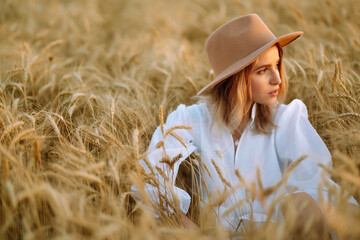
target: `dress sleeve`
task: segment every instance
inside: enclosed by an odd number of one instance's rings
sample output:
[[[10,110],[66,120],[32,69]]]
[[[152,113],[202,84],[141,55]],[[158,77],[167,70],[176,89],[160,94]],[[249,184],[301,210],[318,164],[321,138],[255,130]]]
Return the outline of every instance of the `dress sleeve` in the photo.
[[[283,111],[279,113],[279,118],[275,122],[277,126],[275,133],[275,143],[280,167],[282,172],[291,164],[303,156],[307,156],[292,172],[289,177],[287,183],[287,188],[295,187],[297,188],[296,192],[306,192],[318,202],[318,188],[322,179],[323,174],[331,184],[338,185],[331,180],[329,175],[319,166],[320,163],[330,168],[332,167],[331,155],[321,138],[308,120],[308,115],[306,107],[302,101],[298,100],[293,100],[288,106],[284,106]],[[355,198],[351,198],[349,201],[356,204]],[[324,199],[327,200],[327,194],[323,194]],[[325,187],[321,192],[326,193]]]
[[[160,206],[162,204],[164,209],[168,209],[170,214],[174,210],[166,203],[165,198],[173,203],[176,197],[179,204],[180,210],[187,214],[191,199],[189,194],[182,189],[175,186],[175,181],[180,165],[190,154],[196,150],[193,137],[192,129],[187,128],[192,126],[191,117],[187,110],[185,105],[180,105],[177,109],[169,115],[164,126],[164,134],[170,129],[173,134],[169,134],[165,137],[161,130],[161,126],[157,127],[152,137],[147,153],[146,160],[144,159],[140,160],[140,164],[148,174],[153,174],[157,182],[158,187],[148,183],[145,184],[145,189],[151,201]],[[175,126],[180,127],[174,129]],[[162,143],[164,144],[164,148],[162,147]]]

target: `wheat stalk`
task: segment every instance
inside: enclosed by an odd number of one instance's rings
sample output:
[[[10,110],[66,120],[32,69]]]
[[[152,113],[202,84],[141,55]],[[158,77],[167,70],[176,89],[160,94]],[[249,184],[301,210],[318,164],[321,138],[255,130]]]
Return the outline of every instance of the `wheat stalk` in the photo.
[[[143,160],[148,168],[150,169],[151,174],[155,173],[154,172],[154,170],[152,164],[151,165],[146,156],[142,157],[141,160]]]
[[[160,105],[159,112],[159,118],[160,122],[161,130],[162,135],[164,136],[165,131],[164,130],[164,125],[163,110],[163,105]]]
[[[335,94],[336,90],[336,85],[339,72],[339,70],[338,63],[336,63],[334,64],[335,68],[332,84],[332,94]]]
[[[166,132],[164,135],[164,139],[165,138],[175,130],[178,129],[192,129],[192,127],[190,126],[182,125],[178,125],[176,126],[170,127]]]
[[[71,118],[74,111],[77,106],[76,103],[74,104],[73,105],[69,107],[68,112],[68,113],[70,117]]]
[[[60,131],[56,123],[52,117],[48,114],[47,113],[47,117],[50,122],[52,126],[55,131],[55,132],[58,136],[59,138],[61,135]]]
[[[24,72],[26,70],[23,68],[17,68],[4,72],[7,74],[12,74],[20,72]]]
[[[26,110],[28,110],[28,105],[27,101],[26,88],[28,78],[29,64],[29,58],[27,58],[25,67],[24,72],[23,79],[24,85],[24,89],[23,91],[25,103]]]
[[[350,95],[338,94],[331,94],[328,96],[336,98],[345,98],[349,100],[350,100],[358,105],[359,105],[359,102],[354,98]]]
[[[35,164],[35,168],[38,170],[40,168],[41,162],[41,156],[39,144],[39,141],[36,139],[34,143],[34,152]]]
[[[244,205],[245,201],[246,200],[242,199],[233,204],[222,213],[221,217],[223,218],[227,216],[231,213],[232,213],[237,209],[242,209]]]
[[[155,166],[155,168],[162,178],[163,178],[165,182],[169,182],[170,181],[168,177],[164,172],[159,166]]]
[[[235,169],[235,173],[241,184],[245,185],[245,183],[246,183],[244,179],[241,175],[238,169]]]
[[[164,163],[168,165],[169,167],[169,169],[173,170],[174,166],[175,163],[181,159],[179,158],[182,158],[183,157],[181,153],[179,154],[172,159],[171,158],[171,161],[169,157],[163,158],[160,160],[160,163]]]
[[[118,147],[122,149],[123,148],[123,144],[121,143],[105,129],[103,129],[104,133],[105,136],[109,138],[111,142],[115,143]]]
[[[18,170],[23,170],[20,163],[19,162],[8,150],[3,147],[4,146],[0,144],[0,151],[8,161],[9,159],[13,165],[14,163],[18,168]]]
[[[360,175],[360,171],[358,167],[357,168],[357,163],[355,162],[346,155],[341,153],[342,152],[336,151],[332,154],[334,160],[335,159],[338,160],[345,164],[352,173],[356,175]]]
[[[360,176],[358,175],[352,174],[346,171],[342,170],[340,170],[338,174],[341,178],[351,183],[352,184],[353,184],[359,188],[360,188]]]
[[[202,166],[210,177],[211,179],[212,177],[212,175],[208,167],[205,163],[201,161],[201,164]]]
[[[323,77],[323,72],[321,69],[318,74],[317,80],[316,83],[318,86],[321,82]]]
[[[0,139],[0,141],[2,141],[6,135],[10,134],[12,131],[18,128],[24,124],[24,122],[22,121],[18,121],[14,123],[7,126],[2,135]]]
[[[156,145],[156,147],[157,149],[161,147],[162,149],[164,146],[164,142],[163,141],[159,141]]]
[[[33,0],[30,5],[18,0],[5,1],[0,10],[0,21],[5,19],[6,24],[0,27],[2,37],[0,53],[0,145],[1,178],[0,238],[22,239],[27,238],[46,239],[50,238],[97,239],[120,237],[126,239],[217,239],[242,238],[252,240],[265,239],[311,239],[300,232],[293,236],[289,235],[296,224],[296,209],[281,221],[273,223],[272,218],[285,196],[282,189],[288,175],[285,170],[283,179],[268,189],[266,181],[261,184],[258,170],[254,183],[245,183],[246,172],[234,171],[238,179],[236,186],[228,180],[227,172],[222,171],[223,178],[234,186],[230,189],[224,182],[225,191],[209,190],[205,182],[201,182],[207,200],[197,208],[195,201],[191,201],[189,216],[199,215],[200,231],[193,231],[182,227],[178,217],[178,204],[170,183],[163,180],[148,156],[152,151],[140,152],[142,147],[148,145],[158,122],[163,137],[154,151],[164,150],[162,157],[166,157],[167,143],[171,142],[182,148],[189,147],[188,139],[183,138],[183,132],[193,134],[192,129],[166,125],[165,107],[175,109],[180,103],[190,105],[205,99],[189,98],[215,78],[215,74],[206,58],[203,46],[210,33],[238,13],[265,9],[260,15],[274,31],[280,32],[301,27],[307,36],[285,50],[283,59],[289,78],[289,85],[286,102],[299,98],[306,104],[311,122],[331,152],[333,159],[333,170],[324,168],[342,188],[334,187],[325,181],[319,188],[319,201],[327,223],[336,231],[339,239],[359,239],[359,216],[353,217],[345,210],[351,194],[359,201],[359,115],[359,96],[360,92],[358,23],[357,14],[346,14],[346,23],[342,21],[344,13],[352,13],[358,1],[287,1],[283,7],[288,7],[286,14],[272,8],[276,1],[252,1],[217,1],[213,0],[183,1],[104,1],[77,2]],[[224,207],[239,188],[244,188],[251,212],[251,196],[268,200],[261,203],[268,221],[259,228],[236,221],[234,229],[239,222],[238,232],[228,232],[214,213],[219,207]],[[203,181],[217,177],[212,162],[199,161],[200,173],[193,173]],[[171,180],[171,164],[179,164],[180,152],[175,158],[164,158],[165,162],[154,161]],[[147,201],[148,196],[143,187],[147,183],[159,193],[160,203]],[[227,208],[224,217],[241,214],[241,202],[237,202]],[[220,169],[222,156],[213,149],[206,149],[221,157],[215,159]],[[310,9],[322,10],[328,14],[311,14]],[[191,193],[192,199],[201,197],[203,193]],[[22,125],[9,129],[17,121],[24,121]],[[137,161],[143,161],[144,168],[136,168]],[[330,201],[326,201],[323,189],[327,189]],[[304,233],[312,222],[309,217],[305,226]],[[134,129],[138,129],[139,134],[135,144]],[[49,22],[52,27],[38,31]],[[132,183],[138,188],[136,194],[132,192]],[[187,176],[177,175],[180,182]],[[160,218],[154,219],[154,208]],[[77,176],[78,173],[87,173],[85,177]],[[57,163],[63,170],[52,166]],[[159,111],[160,103],[162,107],[161,118]],[[127,200],[128,195],[137,196]]]
[[[71,98],[69,100],[70,104],[72,104],[80,98],[86,96],[86,94],[82,93],[76,93],[72,94]]]
[[[119,175],[117,170],[113,164],[112,161],[109,161],[108,164],[110,168],[110,170],[114,178],[116,183],[119,184],[120,184],[120,180]]]
[[[11,141],[10,145],[9,149],[10,147],[10,149],[14,147],[15,144],[23,138],[23,137],[32,133],[36,131],[34,130],[36,129],[33,128],[25,130],[20,133]]]
[[[44,48],[43,52],[47,52],[52,48],[56,46],[60,45],[64,43],[64,40],[62,39],[58,39],[60,40],[56,40],[50,43]]]
[[[307,155],[303,155],[289,166],[285,171],[281,180],[274,185],[268,188],[265,188],[262,192],[263,196],[266,197],[273,193],[278,189],[284,184],[285,184],[290,175],[298,165],[308,157]]]
[[[327,106],[327,105],[320,91],[316,85],[314,87],[319,98],[322,104],[322,106],[328,107]]]
[[[9,167],[8,159],[5,157],[4,156],[2,163],[2,179],[5,181],[7,178],[8,180],[10,168]]]
[[[72,171],[68,170],[61,166],[57,164],[52,164],[52,167],[58,171],[59,171],[69,176],[76,177],[74,178],[82,179],[86,181],[93,182],[100,184],[102,183],[102,179],[92,174],[87,173],[83,171]]]
[[[170,191],[173,202],[173,206],[172,204],[174,210],[176,210],[180,208],[180,201],[177,195],[174,191],[172,185],[167,184],[167,189],[171,190]]]
[[[178,135],[173,132],[171,132],[170,135],[172,136],[177,140],[187,149],[187,146],[185,141]]]
[[[159,195],[159,199],[161,199],[161,201],[164,201],[166,205],[165,204],[165,208],[162,207],[164,207],[163,204],[162,205],[160,201],[160,208],[161,206],[160,210],[163,210],[160,212],[163,212],[165,210],[167,213],[167,209],[165,209],[169,207],[173,210],[176,210],[177,208],[174,202],[168,200],[170,199],[166,198],[168,197],[160,193]]]
[[[35,130],[35,128],[36,120],[34,116],[24,113],[20,115],[23,116],[24,116],[31,120],[32,123]]]
[[[106,163],[102,161],[102,162],[95,163],[88,165],[86,163],[85,167],[86,166],[83,170],[83,171],[88,172],[94,172],[98,171],[102,169],[106,166]],[[114,168],[116,168],[115,165]]]
[[[61,173],[57,173],[49,171],[44,171],[46,172],[41,172],[41,176],[42,176],[50,181],[52,181],[49,179],[56,179],[57,182],[61,181],[62,186],[68,186],[72,188],[75,188],[77,185],[77,183],[75,182],[66,175],[64,175]]]
[[[111,121],[113,125],[114,116],[115,112],[115,101],[112,97],[111,99],[112,100],[111,103],[110,111],[111,115]]]
[[[262,203],[265,199],[263,198],[265,198],[264,193],[263,195],[264,189],[261,177],[261,172],[259,167],[257,167],[256,171],[256,175],[257,183],[259,187],[259,190],[257,195],[259,195],[259,199]]]
[[[12,182],[6,181],[5,186],[7,193],[7,195],[10,201],[12,209],[13,208],[16,206],[17,200],[16,196],[15,195],[14,189],[11,183]]]
[[[331,116],[330,115],[330,119],[333,119],[347,117],[355,117],[359,118],[360,116],[360,114],[356,113],[343,113],[339,114],[335,114]]]
[[[81,77],[77,72],[73,72],[72,75],[79,83],[83,83],[83,81]]]
[[[216,163],[214,159],[211,160],[214,167],[219,177],[223,183],[227,186],[231,188],[231,184],[224,178],[221,171],[219,167]]]
[[[68,144],[67,147],[72,150],[84,156],[88,159],[92,161],[93,162],[95,161],[93,155],[92,155],[85,150],[82,150],[76,147],[71,144]]]

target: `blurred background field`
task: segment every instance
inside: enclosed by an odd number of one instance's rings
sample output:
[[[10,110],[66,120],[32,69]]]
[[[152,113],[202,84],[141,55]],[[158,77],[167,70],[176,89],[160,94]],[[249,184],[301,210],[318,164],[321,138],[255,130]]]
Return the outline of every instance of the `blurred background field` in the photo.
[[[360,196],[360,6],[357,0],[302,0],[249,0],[245,1],[187,0],[128,0],[57,1],[39,0],[26,1],[14,0],[0,0],[0,156],[1,162],[0,239],[79,238],[102,239],[181,239],[189,236],[198,239],[227,239],[230,235],[218,225],[214,225],[210,235],[203,223],[205,219],[197,219],[203,230],[195,233],[185,229],[174,219],[155,221],[150,214],[131,198],[129,192],[139,156],[145,152],[153,132],[159,124],[159,107],[163,104],[165,117],[181,103],[189,105],[197,101],[192,97],[214,77],[203,49],[204,42],[211,32],[227,21],[248,13],[258,13],[277,36],[294,31],[303,31],[305,35],[285,49],[285,65],[290,84],[286,103],[298,97],[307,105],[311,122],[327,145],[333,156],[332,177],[343,189],[332,193],[336,198],[332,210],[323,205],[323,210],[329,225],[343,239],[360,237],[360,215],[351,216],[345,211],[346,191],[359,200]],[[275,226],[264,226],[264,230],[245,234],[246,239],[285,239],[292,223],[290,218]]]

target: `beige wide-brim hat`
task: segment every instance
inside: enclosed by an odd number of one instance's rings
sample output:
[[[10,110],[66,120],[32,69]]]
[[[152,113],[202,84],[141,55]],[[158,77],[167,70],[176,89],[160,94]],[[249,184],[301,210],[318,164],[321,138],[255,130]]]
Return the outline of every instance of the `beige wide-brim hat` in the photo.
[[[240,71],[253,62],[264,52],[276,44],[278,44],[283,47],[301,36],[304,32],[295,32],[277,37],[275,36],[257,14],[249,14],[233,20],[221,26],[210,35],[205,44],[205,48],[207,55],[215,74],[215,79],[201,90],[199,91],[197,95],[203,94],[216,85],[230,76]]]

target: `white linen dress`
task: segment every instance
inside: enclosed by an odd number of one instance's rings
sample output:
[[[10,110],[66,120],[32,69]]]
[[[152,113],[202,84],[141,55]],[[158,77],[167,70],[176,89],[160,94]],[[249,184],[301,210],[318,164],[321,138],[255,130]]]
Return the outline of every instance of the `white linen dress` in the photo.
[[[179,201],[180,208],[184,213],[188,211],[191,199],[189,194],[182,189],[174,186],[176,176],[182,161],[195,151],[199,153],[203,162],[210,171],[210,176],[205,170],[203,173],[209,194],[203,191],[203,198],[205,202],[229,188],[220,177],[212,161],[219,167],[225,180],[232,186],[238,186],[220,206],[215,209],[219,220],[227,230],[234,230],[238,224],[240,219],[258,221],[265,221],[271,201],[283,191],[287,192],[296,188],[295,192],[306,192],[318,202],[318,187],[324,174],[330,183],[336,185],[328,176],[318,164],[320,163],[331,168],[331,156],[326,146],[309,121],[306,107],[301,100],[293,100],[289,105],[282,104],[274,110],[274,122],[276,126],[269,134],[261,134],[254,131],[255,106],[252,110],[251,121],[238,140],[238,146],[235,153],[234,141],[231,133],[225,126],[218,128],[212,127],[212,118],[205,102],[189,106],[179,105],[177,109],[169,115],[164,126],[165,132],[172,127],[182,125],[190,126],[192,129],[177,129],[173,131],[183,139],[182,143],[173,136],[168,135],[164,142],[167,155],[172,159],[182,154],[171,170],[166,164],[160,162],[164,155],[162,147],[157,146],[159,142],[163,141],[163,137],[160,126],[155,131],[148,149],[147,159],[151,165],[160,167],[170,180],[170,184]],[[268,197],[265,202],[256,198],[251,203],[243,201],[246,197],[246,188],[242,184],[239,188],[239,179],[234,172],[236,168],[245,182],[245,186],[249,186],[255,181],[258,185],[257,170],[264,188],[271,187],[280,181],[286,168],[292,163],[305,155],[307,156],[293,171],[282,188]],[[159,203],[158,189],[149,184],[145,184],[147,193],[153,201]],[[273,206],[274,212],[272,219],[281,219],[281,214],[277,206]],[[242,201],[242,206],[224,214],[228,208]],[[150,172],[149,167],[143,161],[139,161],[146,171]],[[355,199],[351,197],[350,202],[357,204]],[[164,182],[162,177],[158,175],[159,182]],[[326,187],[320,191],[326,192]],[[161,184],[164,188],[169,185]],[[323,194],[325,199],[328,194]],[[182,144],[186,143],[186,147]]]

